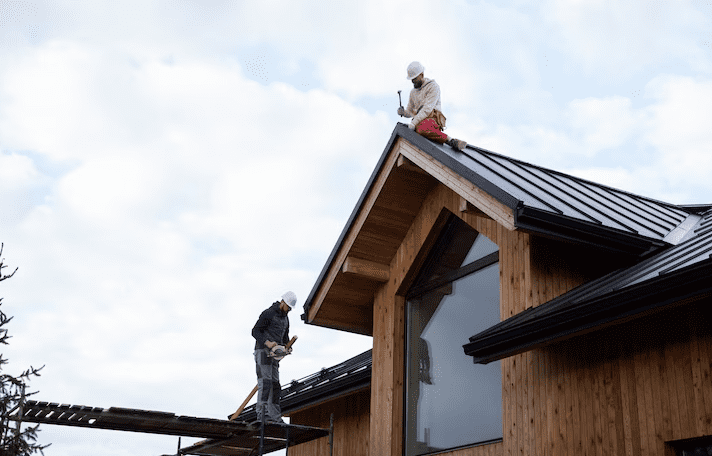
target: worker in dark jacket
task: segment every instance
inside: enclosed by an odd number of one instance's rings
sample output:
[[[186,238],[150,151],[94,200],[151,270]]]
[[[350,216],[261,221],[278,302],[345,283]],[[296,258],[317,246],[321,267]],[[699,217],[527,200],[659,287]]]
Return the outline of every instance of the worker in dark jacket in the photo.
[[[271,307],[262,312],[252,331],[252,335],[256,340],[254,353],[258,383],[258,392],[256,409],[259,422],[266,411],[265,420],[269,422],[284,423],[281,416],[280,399],[281,386],[279,379],[279,361],[270,355],[271,350],[278,346],[285,346],[289,340],[289,325],[288,312],[295,307],[297,299],[293,292],[289,291],[282,296],[281,301],[273,303]]]

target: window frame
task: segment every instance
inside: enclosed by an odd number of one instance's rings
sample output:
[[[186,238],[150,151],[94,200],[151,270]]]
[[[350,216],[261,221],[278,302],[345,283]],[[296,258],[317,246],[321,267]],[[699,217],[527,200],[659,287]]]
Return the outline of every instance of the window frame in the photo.
[[[454,214],[450,214],[450,219],[444,223],[443,229],[437,234],[435,241],[426,255],[424,262],[420,264],[420,271],[416,273],[410,286],[403,296],[404,312],[403,323],[404,327],[403,350],[404,361],[403,380],[403,398],[401,436],[402,440],[402,454],[405,456],[407,451],[408,411],[409,392],[408,388],[409,382],[408,375],[410,371],[409,340],[410,318],[408,304],[409,299],[417,298],[427,293],[491,266],[499,262],[500,249],[441,276],[427,281],[421,284],[417,284],[420,275],[429,265],[430,260],[433,256],[443,252],[445,242],[442,242],[442,238],[451,228],[454,218],[466,224],[462,219],[457,218]],[[502,442],[503,437],[461,445],[421,455],[426,456],[455,451],[462,449]],[[477,233],[472,245],[474,245],[478,236],[483,236],[492,242],[494,242],[468,224],[466,226]],[[501,420],[504,420],[503,411]]]

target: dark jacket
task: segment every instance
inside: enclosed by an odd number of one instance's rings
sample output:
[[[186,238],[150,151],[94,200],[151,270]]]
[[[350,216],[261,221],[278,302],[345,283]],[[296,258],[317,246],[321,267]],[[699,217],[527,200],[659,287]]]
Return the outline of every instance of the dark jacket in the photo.
[[[256,340],[255,349],[260,349],[267,348],[264,344],[267,340],[274,341],[281,345],[286,345],[289,340],[289,320],[287,314],[280,309],[280,302],[275,302],[269,308],[262,312],[257,322],[252,330],[252,335]]]

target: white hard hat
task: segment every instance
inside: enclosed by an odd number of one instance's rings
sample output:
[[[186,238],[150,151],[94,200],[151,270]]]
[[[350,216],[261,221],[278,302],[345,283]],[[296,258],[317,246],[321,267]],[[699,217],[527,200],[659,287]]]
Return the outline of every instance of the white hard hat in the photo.
[[[282,295],[282,301],[284,301],[292,310],[296,307],[297,298],[295,293],[291,291],[288,291]]]
[[[416,61],[414,61],[408,66],[407,71],[407,79],[411,80],[418,76],[419,75],[424,72],[424,68],[423,65]]]

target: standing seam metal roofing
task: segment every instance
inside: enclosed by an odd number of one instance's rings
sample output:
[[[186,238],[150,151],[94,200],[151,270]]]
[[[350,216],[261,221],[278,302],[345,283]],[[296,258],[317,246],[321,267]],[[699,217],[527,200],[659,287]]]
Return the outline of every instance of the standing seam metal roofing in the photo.
[[[288,384],[283,385],[280,396],[281,406],[284,413],[288,413],[325,400],[341,396],[360,389],[370,385],[372,361],[372,351],[369,350],[329,368],[324,368],[317,372],[298,380],[294,380]],[[256,420],[255,404],[246,408],[239,416],[239,420],[249,422]]]
[[[461,153],[439,145],[442,151],[451,156],[521,201],[525,207],[530,207],[586,222],[604,226],[658,240],[662,240],[666,234],[682,223],[689,213],[681,207],[632,194],[599,184],[533,165],[479,148],[470,147]]]
[[[305,320],[315,294],[332,264],[368,193],[398,137],[402,137],[445,166],[515,212],[515,226],[551,236],[599,245],[610,243],[610,248],[640,255],[668,245],[666,237],[685,221],[694,209],[675,205],[640,196],[504,156],[478,147],[468,146],[465,151],[459,152],[446,145],[438,145],[410,130],[405,124],[397,123],[380,159],[304,305],[305,313],[301,316]]]
[[[712,273],[712,209],[704,213],[693,230],[690,238],[631,267],[619,270],[580,286],[540,306],[528,309],[493,326],[471,337],[470,343],[463,346],[468,355],[491,361],[505,356],[494,357],[491,353],[484,355],[496,345],[506,345],[503,340],[512,340],[510,350],[521,349],[523,345],[514,342],[515,337],[521,337],[529,331],[540,331],[542,335],[528,339],[526,345],[534,345],[551,338],[543,325],[546,320],[551,325],[560,325],[591,312],[605,313],[607,308],[593,308],[607,302],[612,303],[635,299],[632,294],[641,293],[646,287],[651,290],[668,277],[674,277],[681,298],[690,293],[703,294],[712,290],[712,282],[708,278]],[[649,302],[637,304],[632,307],[622,307],[604,318],[611,322],[623,316],[614,313],[626,311],[626,316],[632,316],[657,307],[656,296],[645,297]],[[576,325],[585,325],[585,321],[569,324],[567,331],[570,335],[578,330]],[[684,286],[685,281],[697,282],[697,288],[690,290]],[[665,296],[660,306],[674,301],[674,296]],[[499,348],[501,354],[506,354],[506,350]],[[663,288],[670,290],[672,286]]]

